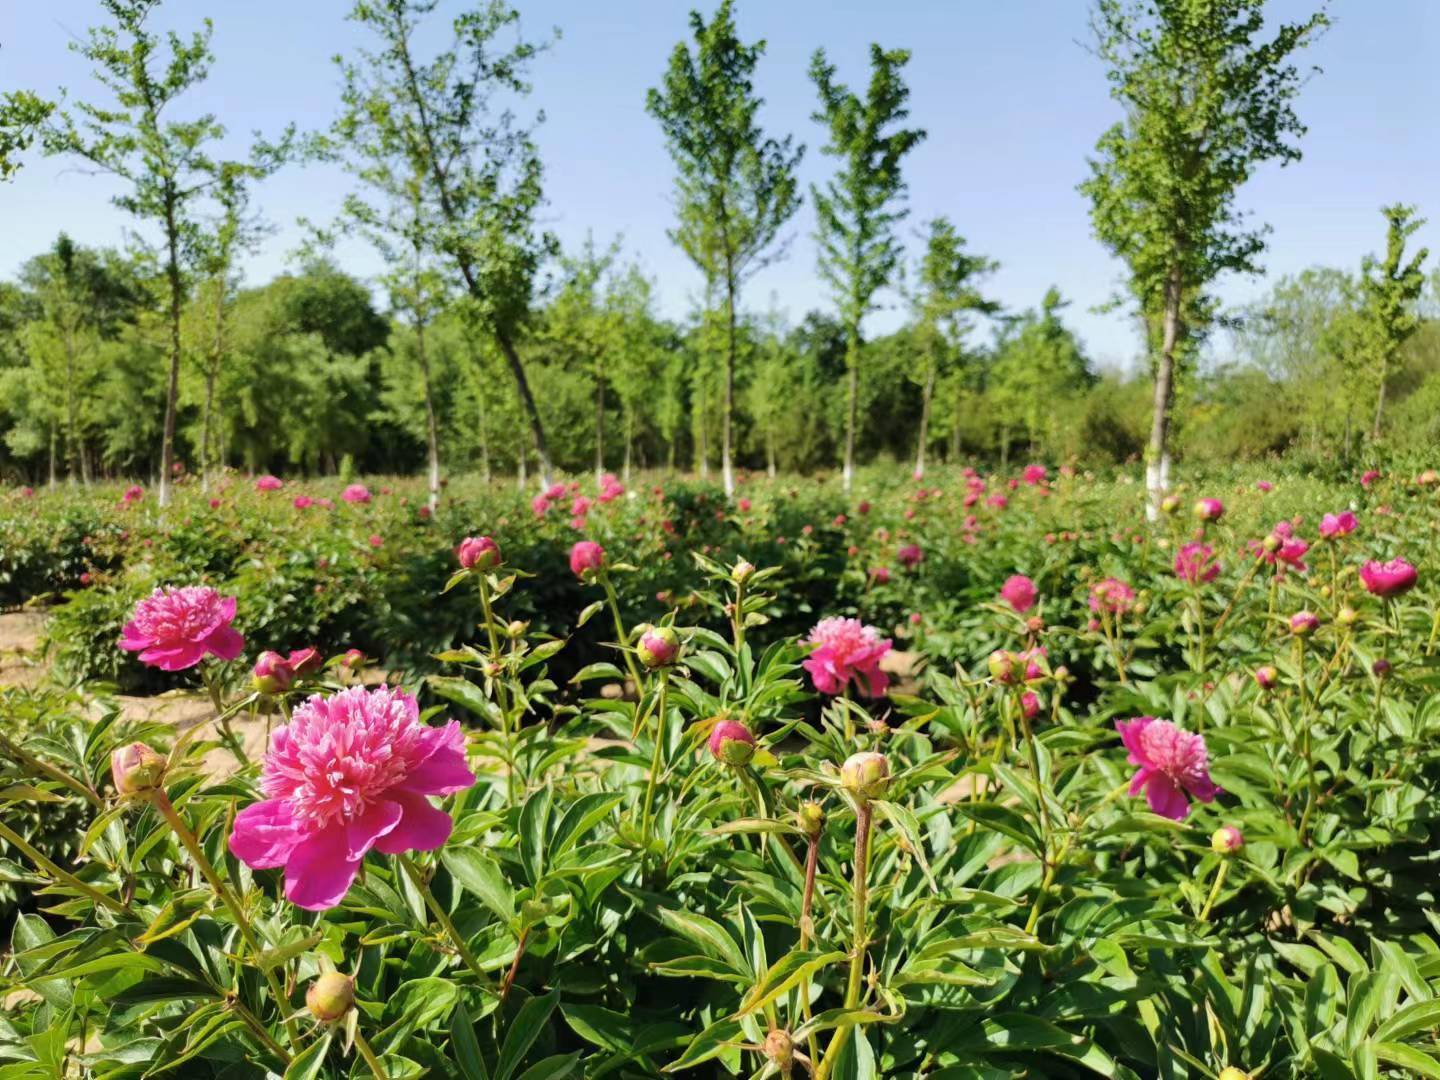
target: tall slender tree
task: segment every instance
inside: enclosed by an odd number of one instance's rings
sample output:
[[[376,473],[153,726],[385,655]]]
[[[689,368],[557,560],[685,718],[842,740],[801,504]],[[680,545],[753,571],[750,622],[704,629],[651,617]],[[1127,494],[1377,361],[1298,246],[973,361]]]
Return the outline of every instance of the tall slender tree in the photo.
[[[829,140],[821,151],[840,160],[839,170],[824,188],[811,186],[818,224],[819,272],[833,293],[846,335],[847,390],[843,476],[845,492],[851,491],[854,473],[863,319],[874,307],[875,294],[890,283],[903,252],[895,227],[909,213],[902,203],[906,189],[901,170],[901,160],[925,138],[924,130],[897,126],[910,114],[905,104],[910,94],[900,75],[911,54],[905,49],[886,50],[875,44],[870,47],[871,79],[863,99],[836,80],[836,68],[826,60],[824,50],[816,50],[809,71],[819,93],[820,106],[813,119],[825,126]]]
[[[70,110],[55,109],[39,126],[40,143],[47,154],[78,157],[127,185],[112,201],[132,215],[156,223],[161,233],[169,342],[167,379],[158,496],[161,506],[168,504],[174,459],[174,442],[182,352],[181,319],[197,230],[197,208],[226,173],[263,177],[283,163],[288,151],[288,137],[277,144],[258,142],[248,163],[218,161],[206,148],[225,136],[224,129],[212,113],[184,121],[168,118],[177,101],[207,78],[213,58],[210,48],[212,23],[206,18],[201,29],[186,37],[176,33],[161,34],[146,25],[161,0],[102,0],[101,6],[111,22],[90,29],[86,38],[72,44],[72,49],[94,64],[94,76],[112,99],[108,103],[75,102]]]
[[[916,268],[916,286],[910,296],[921,369],[918,374],[922,397],[914,473],[918,478],[924,475],[930,423],[935,387],[947,359],[958,355],[964,347],[964,340],[971,327],[972,314],[994,314],[1000,305],[980,295],[978,281],[997,270],[999,263],[966,250],[965,241],[948,219],[942,216],[928,221],[925,231],[926,246]]]
[[[647,109],[660,123],[677,170],[676,195],[679,223],[669,234],[706,277],[707,291],[723,296],[726,321],[721,463],[726,495],[734,494],[734,419],[739,297],[743,282],[786,250],[778,235],[801,204],[795,172],[805,150],[788,136],[780,140],[765,136],[756,119],[763,101],[754,90],[753,75],[767,44],[762,40],[747,46],[737,37],[732,0],[723,0],[708,25],[699,12],[691,12],[694,52],[684,41],[676,45],[660,88],[648,91]]]
[[[1384,257],[1365,256],[1362,268],[1358,355],[1369,369],[1376,386],[1375,408],[1371,436],[1380,439],[1389,376],[1401,346],[1419,327],[1421,321],[1417,303],[1425,283],[1424,263],[1429,251],[1422,247],[1407,260],[1405,247],[1408,240],[1425,222],[1417,216],[1414,206],[1394,204],[1381,209],[1387,220],[1387,243]]]
[[[380,44],[338,61],[343,80],[342,113],[319,147],[342,158],[364,183],[386,188],[394,177],[421,176],[426,244],[453,264],[463,283],[471,316],[493,338],[509,368],[529,424],[542,484],[549,485],[550,459],[543,425],[517,344],[531,312],[536,271],[555,246],[552,238],[537,229],[536,214],[542,200],[542,167],[530,130],[518,123],[507,101],[529,93],[528,70],[540,46],[519,38],[508,44],[500,39],[515,26],[520,14],[502,0],[479,0],[452,19],[448,41],[425,61],[417,52],[416,36],[436,34],[427,21],[438,8],[438,0],[355,0],[349,18],[373,34]]]
[[[1148,513],[1154,517],[1169,474],[1168,442],[1176,377],[1176,357],[1186,338],[1201,329],[1192,320],[1213,309],[1202,296],[1217,276],[1228,272],[1257,273],[1266,230],[1248,227],[1235,204],[1237,190],[1263,161],[1287,164],[1301,158],[1298,140],[1305,130],[1293,108],[1304,78],[1291,59],[1329,24],[1323,10],[1299,22],[1278,23],[1266,32],[1263,0],[1096,0],[1092,14],[1096,54],[1107,64],[1112,96],[1124,107],[1125,117],[1102,134],[1081,191],[1092,200],[1092,223],[1099,239],[1128,264],[1131,291],[1143,316],[1156,328],[1154,404],[1147,463]]]

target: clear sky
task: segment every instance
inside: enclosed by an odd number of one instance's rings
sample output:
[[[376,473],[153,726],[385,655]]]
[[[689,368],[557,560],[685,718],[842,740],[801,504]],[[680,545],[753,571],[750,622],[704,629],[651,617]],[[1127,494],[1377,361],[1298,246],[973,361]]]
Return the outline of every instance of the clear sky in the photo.
[[[991,291],[1009,309],[1034,306],[1052,283],[1074,302],[1067,314],[1100,364],[1126,367],[1138,352],[1135,328],[1125,314],[1093,312],[1115,289],[1121,269],[1090,235],[1086,201],[1074,190],[1098,134],[1118,117],[1098,62],[1087,50],[1087,2],[1075,0],[738,0],[741,36],[769,41],[756,82],[767,101],[761,121],[774,134],[792,133],[810,147],[801,170],[807,185],[828,175],[806,67],[813,48],[824,45],[846,83],[863,84],[868,43],[911,48],[912,121],[930,134],[906,163],[912,212],[907,237],[932,214],[950,215],[973,248],[1002,262]],[[1299,165],[1262,170],[1242,192],[1241,205],[1274,229],[1266,262],[1271,277],[1319,263],[1352,266],[1383,242],[1382,203],[1414,202],[1434,219],[1417,240],[1440,247],[1440,0],[1339,0],[1332,9],[1336,24],[1303,58],[1324,68],[1304,89],[1297,110],[1310,129]],[[686,35],[690,0],[519,0],[525,33],[538,37],[558,26],[563,38],[536,64],[531,107],[545,112],[537,135],[546,166],[546,223],[567,244],[619,235],[657,280],[665,314],[683,317],[696,298],[700,277],[665,236],[672,217],[670,163],[656,124],[644,111],[644,92],[658,81],[674,43]],[[187,27],[209,12],[215,21],[213,76],[194,96],[193,108],[218,113],[241,152],[248,131],[276,132],[288,122],[322,128],[334,114],[337,84],[330,57],[358,41],[342,0],[172,0],[161,11],[161,26]],[[0,187],[0,276],[48,246],[61,228],[89,244],[119,244],[131,220],[108,203],[109,182],[64,163],[31,157],[16,181]],[[94,0],[0,0],[0,87],[92,94],[86,65],[65,46],[99,15]],[[346,190],[348,178],[330,169],[292,167],[263,185],[256,202],[278,231],[246,268],[252,284],[283,270],[301,234],[296,219],[330,220]],[[794,320],[828,302],[814,272],[813,218],[807,205],[795,218],[789,257],[752,280],[743,303],[758,311],[774,301]],[[1243,278],[1221,284],[1222,298],[1234,303],[1259,293],[1264,282]],[[345,265],[363,276],[377,269],[366,250],[343,248]],[[1298,17],[1310,9],[1299,0],[1271,0],[1273,17]],[[870,325],[876,331],[896,322],[893,295]]]

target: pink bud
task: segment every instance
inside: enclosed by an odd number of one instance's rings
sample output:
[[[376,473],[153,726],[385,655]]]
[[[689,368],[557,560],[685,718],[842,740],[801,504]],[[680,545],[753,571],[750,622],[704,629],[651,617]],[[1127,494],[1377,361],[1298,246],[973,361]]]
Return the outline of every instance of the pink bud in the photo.
[[[479,537],[467,537],[461,541],[456,550],[456,556],[461,566],[466,569],[478,569],[485,573],[501,565],[501,552],[494,540],[486,535]]]
[[[707,745],[712,755],[723,764],[739,767],[748,764],[753,757],[755,750],[755,738],[748,728],[740,722],[728,719],[723,719],[716,723],[710,734]]]
[[[273,651],[265,651],[258,657],[253,669],[252,685],[260,693],[270,695],[284,693],[292,684],[297,673],[285,656]]]
[[[112,779],[117,791],[122,795],[131,795],[160,788],[163,784],[167,763],[167,759],[144,743],[136,742],[113,750],[111,758]]]

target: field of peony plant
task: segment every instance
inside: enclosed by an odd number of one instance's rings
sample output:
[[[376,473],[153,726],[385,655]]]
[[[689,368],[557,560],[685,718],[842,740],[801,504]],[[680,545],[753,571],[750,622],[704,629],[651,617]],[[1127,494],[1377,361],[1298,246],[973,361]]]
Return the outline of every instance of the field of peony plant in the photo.
[[[7,601],[48,604],[54,687],[3,689],[1,869],[17,904],[0,984],[0,1077],[452,1077],[477,1080],[664,1076],[1007,1078],[1440,1077],[1440,924],[1435,915],[1440,613],[1436,552],[1440,486],[1431,472],[1324,481],[1286,475],[1209,477],[1147,524],[1138,485],[1031,466],[1012,478],[956,470],[906,484],[877,469],[847,502],[832,483],[751,479],[732,502],[701,484],[560,484],[536,497],[460,484],[430,514],[412,483],[300,484],[269,477],[182,497],[162,517],[143,490],[6,495],[0,568]],[[183,730],[126,721],[99,680],[206,695],[215,723]],[[235,734],[241,724],[267,728],[261,755]]]

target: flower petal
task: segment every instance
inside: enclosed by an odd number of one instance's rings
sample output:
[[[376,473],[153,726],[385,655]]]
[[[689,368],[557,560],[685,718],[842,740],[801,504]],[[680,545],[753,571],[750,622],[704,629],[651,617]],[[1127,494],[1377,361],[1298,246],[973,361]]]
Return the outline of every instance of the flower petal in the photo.
[[[476,782],[476,775],[467,767],[463,731],[457,722],[452,721],[443,728],[431,729],[435,734],[427,739],[432,745],[430,755],[409,774],[401,785],[402,789],[421,795],[448,795],[468,788]]]
[[[411,850],[433,850],[442,846],[448,839],[453,828],[453,822],[449,814],[434,807],[424,796],[396,789],[390,796],[403,807],[404,813],[396,827],[375,841],[375,850],[387,854],[398,854]]]
[[[291,852],[303,837],[296,828],[291,807],[287,800],[270,799],[254,803],[240,811],[236,816],[229,842],[230,852],[253,869],[267,869],[285,865]]]
[[[241,654],[244,646],[244,636],[227,624],[219,628],[209,635],[200,645],[221,660],[233,660]],[[230,604],[233,609],[234,600],[230,599]]]
[[[1183,820],[1189,813],[1189,802],[1184,792],[1169,776],[1159,772],[1153,772],[1146,788],[1147,799],[1151,809],[1159,815],[1176,820]]]
[[[347,859],[355,860],[362,859],[381,837],[393,831],[403,817],[403,807],[398,803],[387,799],[373,803],[358,817],[345,824]]]
[[[341,902],[358,874],[362,859],[348,859],[346,837],[344,828],[331,828],[311,835],[295,847],[286,864],[285,896],[295,905],[308,910],[322,910],[333,907]]]
[[[198,664],[204,655],[204,649],[202,645],[186,642],[173,645],[157,645],[146,649],[139,657],[140,662],[171,672],[185,670]]]

